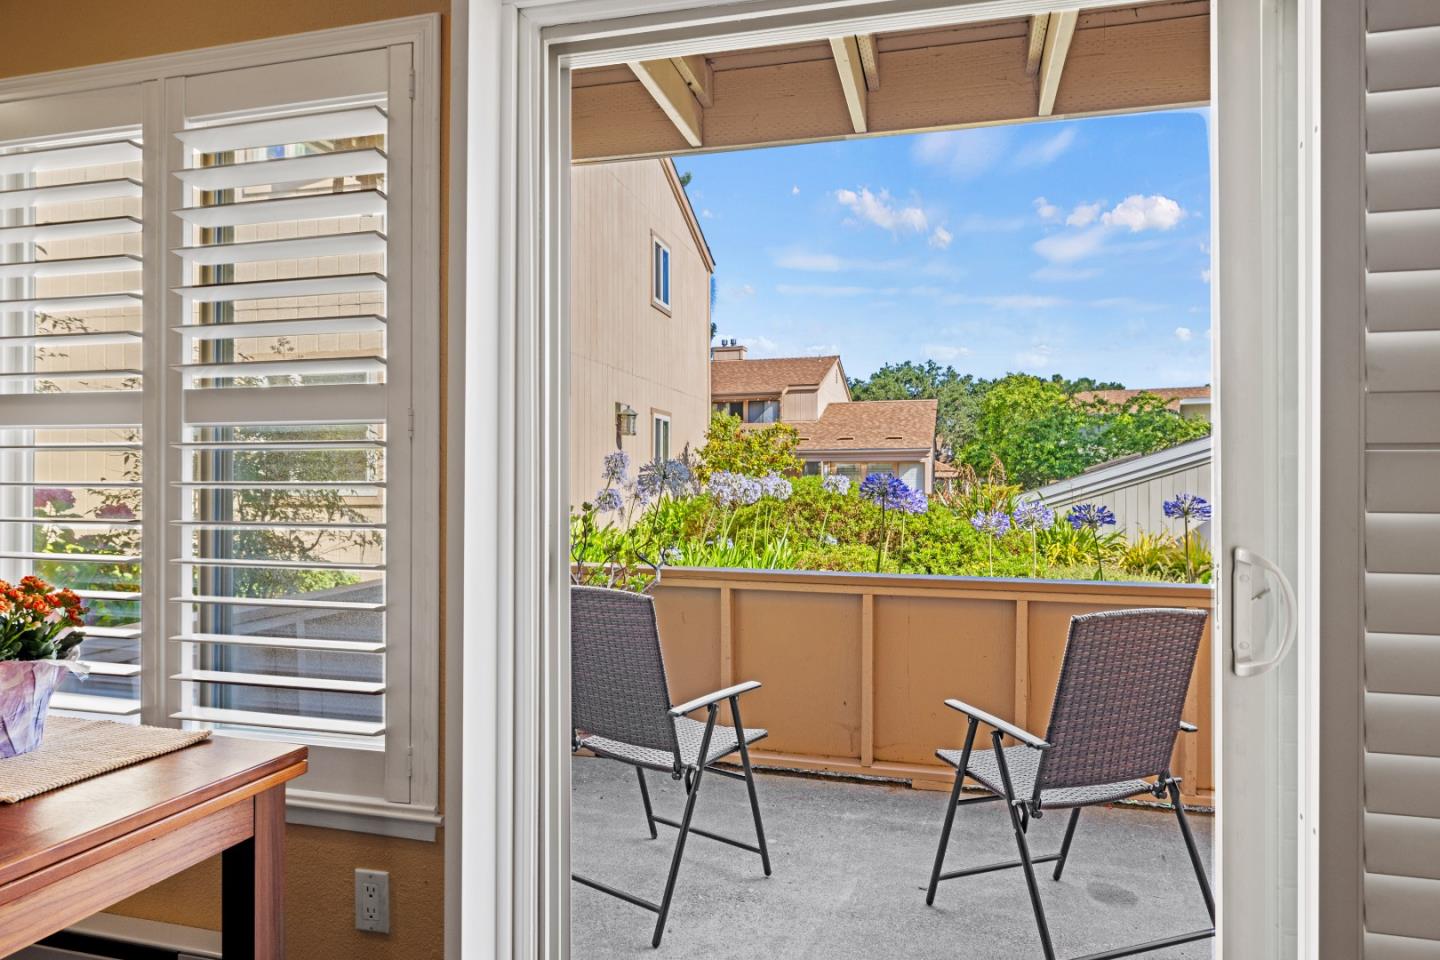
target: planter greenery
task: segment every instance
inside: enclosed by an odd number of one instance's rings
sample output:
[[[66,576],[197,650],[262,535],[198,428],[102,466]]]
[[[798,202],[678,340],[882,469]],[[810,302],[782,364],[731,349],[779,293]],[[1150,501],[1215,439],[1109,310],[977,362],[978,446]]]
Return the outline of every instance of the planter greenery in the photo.
[[[83,634],[81,628],[86,610],[78,596],[69,589],[57,590],[36,576],[26,576],[16,586],[0,580],[0,760],[29,752],[40,745],[51,696],[65,675],[78,667],[75,660]]]

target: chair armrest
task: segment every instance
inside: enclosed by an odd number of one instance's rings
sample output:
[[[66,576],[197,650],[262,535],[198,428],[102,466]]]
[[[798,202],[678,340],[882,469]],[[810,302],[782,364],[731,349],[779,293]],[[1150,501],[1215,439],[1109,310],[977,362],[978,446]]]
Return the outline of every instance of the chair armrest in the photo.
[[[1194,724],[1181,720],[1179,726],[1180,731],[1186,733],[1194,733],[1198,731],[1198,727]]]
[[[677,718],[696,710],[710,706],[724,700],[732,698],[761,687],[761,683],[757,681],[747,681],[700,697],[679,705],[673,706],[670,711],[670,715]]]
[[[994,716],[957,699],[946,699],[946,706],[965,714],[973,719],[985,724],[1031,747],[1042,750],[1050,748],[1051,744],[1019,727]]]

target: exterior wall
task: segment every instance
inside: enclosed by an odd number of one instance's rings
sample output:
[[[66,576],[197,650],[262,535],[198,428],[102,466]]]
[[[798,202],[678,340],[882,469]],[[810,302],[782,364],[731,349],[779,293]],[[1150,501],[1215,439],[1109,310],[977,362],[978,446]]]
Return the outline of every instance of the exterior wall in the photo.
[[[671,417],[670,455],[702,443],[709,418],[710,273],[660,159],[633,162],[576,167],[573,172],[572,287],[570,414],[570,502],[573,507],[594,496],[600,482],[601,458],[616,447],[615,404],[628,404],[638,413],[636,435],[620,438],[635,464],[652,459],[652,416],[659,412]],[[651,303],[651,233],[667,244],[671,252],[671,309],[668,314]]]
[[[1107,506],[1116,514],[1117,528],[1132,536],[1145,532],[1167,531],[1179,536],[1183,529],[1180,521],[1166,518],[1163,511],[1163,502],[1181,492],[1195,493],[1213,503],[1212,476],[1211,464],[1203,464],[1158,477],[1153,477],[1100,493],[1062,494],[1044,497],[1046,504],[1058,511],[1075,503],[1086,502]]]
[[[422,14],[441,14],[441,160],[440,287],[446,287],[449,204],[443,192],[449,181],[449,0],[349,0],[345,3],[296,4],[285,0],[251,0],[241,16],[184,0],[146,0],[138,27],[136,6],[99,0],[77,0],[63,5],[32,3],[6,5],[4,16],[6,35],[25,42],[7,44],[0,77],[11,77]],[[350,957],[437,960],[443,955],[443,843],[406,840],[294,825],[288,828],[286,939],[289,954],[299,957]],[[219,930],[219,862],[208,861],[111,908],[111,913]],[[360,933],[353,929],[353,869],[361,866],[391,873],[392,931],[387,935]],[[445,490],[432,492],[442,498],[439,551],[445,557]],[[440,300],[442,331],[445,325],[446,298]],[[441,411],[446,411],[445,384],[441,383]],[[440,370],[447,369],[442,341]],[[437,608],[445,610],[443,594]]]
[[[678,702],[742,681],[759,680],[763,686],[745,698],[744,720],[771,733],[750,754],[758,765],[906,779],[918,787],[946,790],[953,784],[953,771],[935,759],[934,749],[961,745],[964,719],[942,704],[955,696],[1041,735],[1045,731],[1072,615],[1134,607],[1212,608],[1212,590],[1204,586],[1016,580],[982,578],[670,568],[654,593],[672,700]],[[1178,737],[1172,769],[1182,777],[1186,803],[1214,804],[1211,643],[1208,629],[1199,651],[1184,714],[1201,732]]]
[[[780,413],[782,421],[789,423],[811,421],[818,419],[821,411],[820,394],[818,390],[806,388],[788,390],[782,395]]]

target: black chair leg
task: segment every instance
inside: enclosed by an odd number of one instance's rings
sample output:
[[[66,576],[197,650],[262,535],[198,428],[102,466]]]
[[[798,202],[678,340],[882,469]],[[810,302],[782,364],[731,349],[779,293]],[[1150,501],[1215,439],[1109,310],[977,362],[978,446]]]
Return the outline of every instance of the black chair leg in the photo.
[[[652,947],[658,948],[661,943],[692,819],[705,768],[703,758],[709,757],[709,748],[716,720],[718,707],[713,704],[709,708],[707,723],[697,756],[703,760],[695,766],[693,779],[689,784],[688,796],[683,814],[662,900],[659,906],[658,917],[652,939]]]
[[[1063,872],[1081,811],[1080,807],[1075,807],[1072,811],[1064,836],[1058,861],[1053,872],[1053,880],[1059,881]]]
[[[927,906],[933,906],[939,880],[961,794],[970,756],[979,721],[970,718],[954,786],[951,793],[943,825],[938,848],[927,890],[926,901]]]
[[[1168,785],[1168,791],[1187,849],[1199,885],[1212,923],[1215,921],[1216,911],[1213,895],[1197,846],[1181,801],[1178,783],[1172,779]]]
[[[1023,869],[1044,953],[1046,960],[1055,960],[1055,955],[1029,849],[1025,830],[1018,810],[1019,802],[1007,802]]]
[[[643,767],[635,766],[640,789],[644,810],[651,840],[658,838],[651,801]]]
[[[730,698],[730,704],[738,741],[741,760],[755,827],[756,835],[762,861],[763,871],[766,877],[773,875],[758,801],[758,797],[743,727],[739,711],[738,698]]]

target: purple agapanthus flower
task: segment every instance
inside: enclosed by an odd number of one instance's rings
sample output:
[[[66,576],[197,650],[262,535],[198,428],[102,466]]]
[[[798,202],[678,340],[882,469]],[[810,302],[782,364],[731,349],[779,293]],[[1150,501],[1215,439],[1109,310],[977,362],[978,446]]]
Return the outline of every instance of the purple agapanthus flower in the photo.
[[[1013,523],[1016,528],[1029,532],[1036,532],[1050,529],[1055,521],[1055,512],[1039,500],[1029,500],[1017,504],[1012,516]]]
[[[792,483],[773,471],[759,480],[764,497],[781,501],[785,501],[789,499],[793,491]]]
[[[842,474],[832,474],[824,478],[822,485],[823,489],[829,492],[843,496],[847,494],[851,486],[851,481],[849,477]]]
[[[96,517],[103,519],[133,519],[135,515],[133,508],[124,502],[115,502],[102,505],[96,511]]]
[[[1088,528],[1096,532],[1101,526],[1114,526],[1117,522],[1115,515],[1111,509],[1103,505],[1087,503],[1073,506],[1068,513],[1066,519],[1076,531]]]
[[[36,488],[33,493],[33,501],[35,509],[44,509],[51,508],[63,511],[67,511],[73,508],[76,502],[75,494],[72,490],[64,488]]]
[[[743,505],[752,505],[761,499],[764,493],[762,484],[758,479],[742,476],[738,478],[737,491],[737,502]]]
[[[913,491],[903,480],[888,473],[875,473],[867,476],[860,484],[860,495],[885,510],[893,510],[904,509],[913,495]]]
[[[970,519],[971,526],[979,532],[991,536],[1003,536],[1009,531],[1011,523],[1011,517],[1004,510],[987,511],[982,509],[976,512]]]
[[[647,502],[665,493],[675,496],[681,494],[691,478],[691,471],[682,461],[675,459],[663,460],[657,459],[640,467],[637,488],[645,493]]]
[[[630,457],[624,450],[616,450],[605,455],[603,460],[602,479],[608,483],[624,483],[630,464]]]
[[[921,515],[927,513],[929,508],[929,504],[928,497],[923,490],[913,490],[910,496],[902,508],[906,512],[913,515]]]
[[[594,498],[595,508],[601,512],[618,512],[623,508],[624,498],[620,490],[613,487],[608,487],[599,491]]]
[[[1208,501],[1197,495],[1183,492],[1176,495],[1173,499],[1164,501],[1163,510],[1166,517],[1174,519],[1182,519],[1195,522],[1202,522],[1210,520],[1212,515],[1212,508]]]

